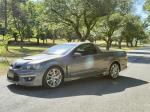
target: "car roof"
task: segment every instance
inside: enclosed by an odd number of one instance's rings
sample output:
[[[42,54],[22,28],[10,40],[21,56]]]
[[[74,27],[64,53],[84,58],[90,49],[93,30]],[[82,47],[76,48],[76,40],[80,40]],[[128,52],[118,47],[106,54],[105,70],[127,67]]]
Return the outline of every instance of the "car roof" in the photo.
[[[63,43],[65,44],[69,44],[80,45],[89,43],[91,42],[71,42],[69,43]]]

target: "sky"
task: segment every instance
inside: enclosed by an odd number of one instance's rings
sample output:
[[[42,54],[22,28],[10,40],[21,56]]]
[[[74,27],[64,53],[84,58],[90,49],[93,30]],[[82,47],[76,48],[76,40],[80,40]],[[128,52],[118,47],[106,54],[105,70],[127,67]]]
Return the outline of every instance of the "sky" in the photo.
[[[134,11],[136,15],[140,16],[142,20],[145,20],[147,18],[147,14],[146,13],[143,9],[143,8],[145,1],[146,0],[135,0],[134,5],[133,11]]]

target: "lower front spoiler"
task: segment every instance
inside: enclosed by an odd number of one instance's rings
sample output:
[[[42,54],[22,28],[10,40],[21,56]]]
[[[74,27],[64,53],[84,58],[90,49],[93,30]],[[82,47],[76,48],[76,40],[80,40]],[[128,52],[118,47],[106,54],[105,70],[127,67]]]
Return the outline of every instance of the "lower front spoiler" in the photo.
[[[32,75],[33,76],[29,75],[31,76],[27,76],[19,77],[18,75],[18,80],[14,80],[10,78],[7,76],[7,80],[11,83],[18,85],[27,86],[42,86],[41,82],[40,84],[39,81],[36,80],[38,80],[37,77]],[[31,77],[34,79],[30,80],[32,79],[28,80],[27,79],[27,78],[31,78]]]
[[[41,85],[37,85],[32,82],[19,82],[21,81],[18,82],[7,79],[9,82],[17,85],[28,86],[39,86]]]

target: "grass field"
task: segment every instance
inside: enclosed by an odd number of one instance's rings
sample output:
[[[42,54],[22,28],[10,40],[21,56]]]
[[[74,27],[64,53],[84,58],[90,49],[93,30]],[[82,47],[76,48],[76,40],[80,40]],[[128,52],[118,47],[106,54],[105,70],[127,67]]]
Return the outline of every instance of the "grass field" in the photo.
[[[10,63],[16,59],[19,58],[31,55],[37,54],[42,52],[48,48],[49,47],[25,47],[22,49],[18,46],[9,46],[9,51],[10,52],[4,53],[4,49],[0,48],[1,49],[0,54],[1,52],[0,57],[5,57],[7,54],[7,58],[9,62]],[[8,68],[9,64],[5,61],[7,59],[3,58],[0,58],[0,75],[2,75],[6,74],[6,72]]]
[[[0,75],[6,75],[7,73],[7,72],[9,65],[7,62],[0,62]]]

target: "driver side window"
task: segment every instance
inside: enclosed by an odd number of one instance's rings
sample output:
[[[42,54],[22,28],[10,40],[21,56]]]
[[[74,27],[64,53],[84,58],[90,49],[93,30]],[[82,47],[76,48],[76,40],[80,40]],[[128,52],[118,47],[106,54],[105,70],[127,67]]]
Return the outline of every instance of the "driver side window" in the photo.
[[[97,54],[97,50],[93,44],[84,44],[80,46],[75,50],[76,53],[80,53],[82,56],[89,55]]]

